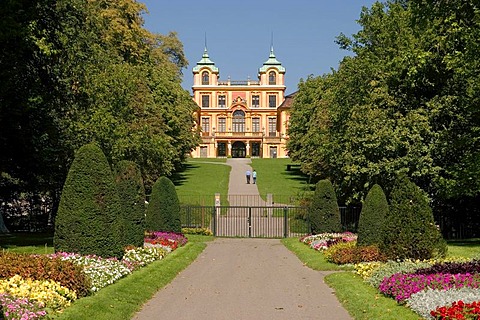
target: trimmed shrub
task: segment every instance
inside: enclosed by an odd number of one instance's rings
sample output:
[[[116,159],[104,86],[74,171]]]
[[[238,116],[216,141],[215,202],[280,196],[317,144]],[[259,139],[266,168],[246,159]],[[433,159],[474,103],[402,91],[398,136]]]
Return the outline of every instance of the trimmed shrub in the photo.
[[[405,176],[401,176],[392,190],[390,211],[385,221],[383,232],[383,241],[381,245],[382,251],[391,259],[427,259],[446,256],[447,246],[434,222],[433,214],[428,202],[427,197],[421,189],[412,182]]]
[[[326,180],[321,180],[316,184],[316,188],[308,212],[308,219],[310,223],[312,234],[342,232],[340,213],[335,192],[334,191],[333,186],[329,180],[325,179]]]
[[[388,214],[389,210],[388,203],[385,194],[382,189],[378,184],[375,184],[368,193],[363,204],[359,220],[357,245],[360,246],[380,245],[383,236],[382,231],[385,218]]]
[[[123,248],[119,233],[122,224],[120,203],[111,169],[105,156],[100,148],[94,144],[88,144],[79,149],[69,171],[63,188],[55,224],[54,245],[56,252],[61,251],[77,253],[84,255],[98,255],[104,257],[123,257]]]
[[[143,246],[145,226],[145,191],[143,181],[139,167],[134,162],[125,160],[118,163],[117,162],[115,179],[122,209],[123,227],[120,231],[121,238],[124,246],[131,245],[138,247]]]
[[[160,177],[153,186],[150,201],[147,207],[146,222],[146,229],[150,231],[164,231],[180,233],[181,231],[180,208],[179,200],[174,185],[171,180],[166,177]]]

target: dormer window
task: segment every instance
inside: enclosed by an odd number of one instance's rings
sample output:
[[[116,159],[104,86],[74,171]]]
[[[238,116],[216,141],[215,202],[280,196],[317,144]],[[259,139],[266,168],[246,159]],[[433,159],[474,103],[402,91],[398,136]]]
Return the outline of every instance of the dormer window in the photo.
[[[205,70],[202,74],[202,85],[209,85],[209,73],[206,71]]]
[[[269,72],[269,85],[275,85],[276,83],[276,73],[274,71],[270,71],[272,72]]]

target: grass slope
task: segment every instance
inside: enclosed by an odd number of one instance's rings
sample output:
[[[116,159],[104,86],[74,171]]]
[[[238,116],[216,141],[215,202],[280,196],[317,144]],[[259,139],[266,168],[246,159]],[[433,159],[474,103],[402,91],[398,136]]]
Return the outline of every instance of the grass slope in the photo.
[[[185,165],[183,170],[172,177],[172,180],[176,187],[177,193],[181,204],[199,205],[206,206],[213,206],[215,202],[215,193],[220,193],[222,205],[227,205],[228,188],[229,178],[231,167],[224,164],[225,159],[190,159]]]
[[[287,165],[292,163],[292,160],[287,158],[275,159],[252,159],[251,167],[257,171],[257,182],[260,195],[265,199],[267,194],[274,194],[274,202],[281,203],[290,202],[289,197],[297,197],[306,193],[308,193],[312,190],[312,186],[309,182],[309,178],[300,172],[297,168],[293,168],[289,171],[287,171]]]

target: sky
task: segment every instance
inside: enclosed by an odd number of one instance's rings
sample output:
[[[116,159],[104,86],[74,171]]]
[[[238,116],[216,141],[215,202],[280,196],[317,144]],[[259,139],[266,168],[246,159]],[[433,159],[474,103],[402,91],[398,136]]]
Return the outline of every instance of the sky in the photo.
[[[350,36],[359,31],[360,27],[357,22],[363,6],[370,7],[376,1],[370,0],[246,0],[239,1],[219,0],[139,0],[146,5],[149,12],[143,15],[146,29],[156,33],[166,34],[175,30],[184,47],[184,52],[189,64],[183,71],[183,87],[190,92],[193,81],[192,69],[201,58],[206,44],[209,56],[219,69],[220,80],[245,80],[258,78],[258,70],[268,58],[272,42],[276,57],[286,69],[285,79],[287,94],[295,92],[301,78],[305,79],[310,75],[319,76],[338,68],[339,62],[351,52],[340,49],[334,40],[341,33]]]

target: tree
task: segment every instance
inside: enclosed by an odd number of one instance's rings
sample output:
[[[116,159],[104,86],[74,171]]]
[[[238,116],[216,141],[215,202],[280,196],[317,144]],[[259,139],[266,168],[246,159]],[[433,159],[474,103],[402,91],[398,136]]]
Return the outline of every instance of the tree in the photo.
[[[375,184],[368,193],[363,204],[358,225],[358,233],[357,246],[366,246],[375,245],[379,246],[382,242],[383,238],[382,230],[385,219],[388,215],[389,209],[387,200],[382,188],[377,184]]]
[[[147,230],[154,231],[160,231],[181,232],[180,207],[178,197],[174,185],[171,180],[163,176],[157,180],[153,186],[150,201],[147,207],[146,224]]]
[[[426,195],[421,189],[408,179],[405,175],[401,175],[397,181],[395,186],[390,196],[390,211],[385,221],[383,231],[383,240],[381,246],[381,250],[391,259],[427,259],[445,256],[447,249],[446,243],[443,239],[434,221],[433,214]]]
[[[125,160],[118,163],[117,162],[115,180],[122,208],[123,229],[121,233],[121,239],[124,245],[133,245],[137,247],[142,247],[144,242],[145,222],[145,191],[141,174],[139,167],[133,162]]]
[[[341,232],[341,218],[336,196],[332,185],[330,181],[325,179],[326,180],[321,180],[316,184],[316,188],[308,212],[308,220],[310,223],[311,229],[313,234],[332,232]]]
[[[121,257],[123,253],[123,248],[119,233],[123,223],[121,216],[121,207],[112,172],[105,156],[100,148],[93,143],[84,146],[79,149],[68,173],[63,190],[55,223],[54,246],[56,251],[73,252],[86,255],[93,254],[105,257]]]

